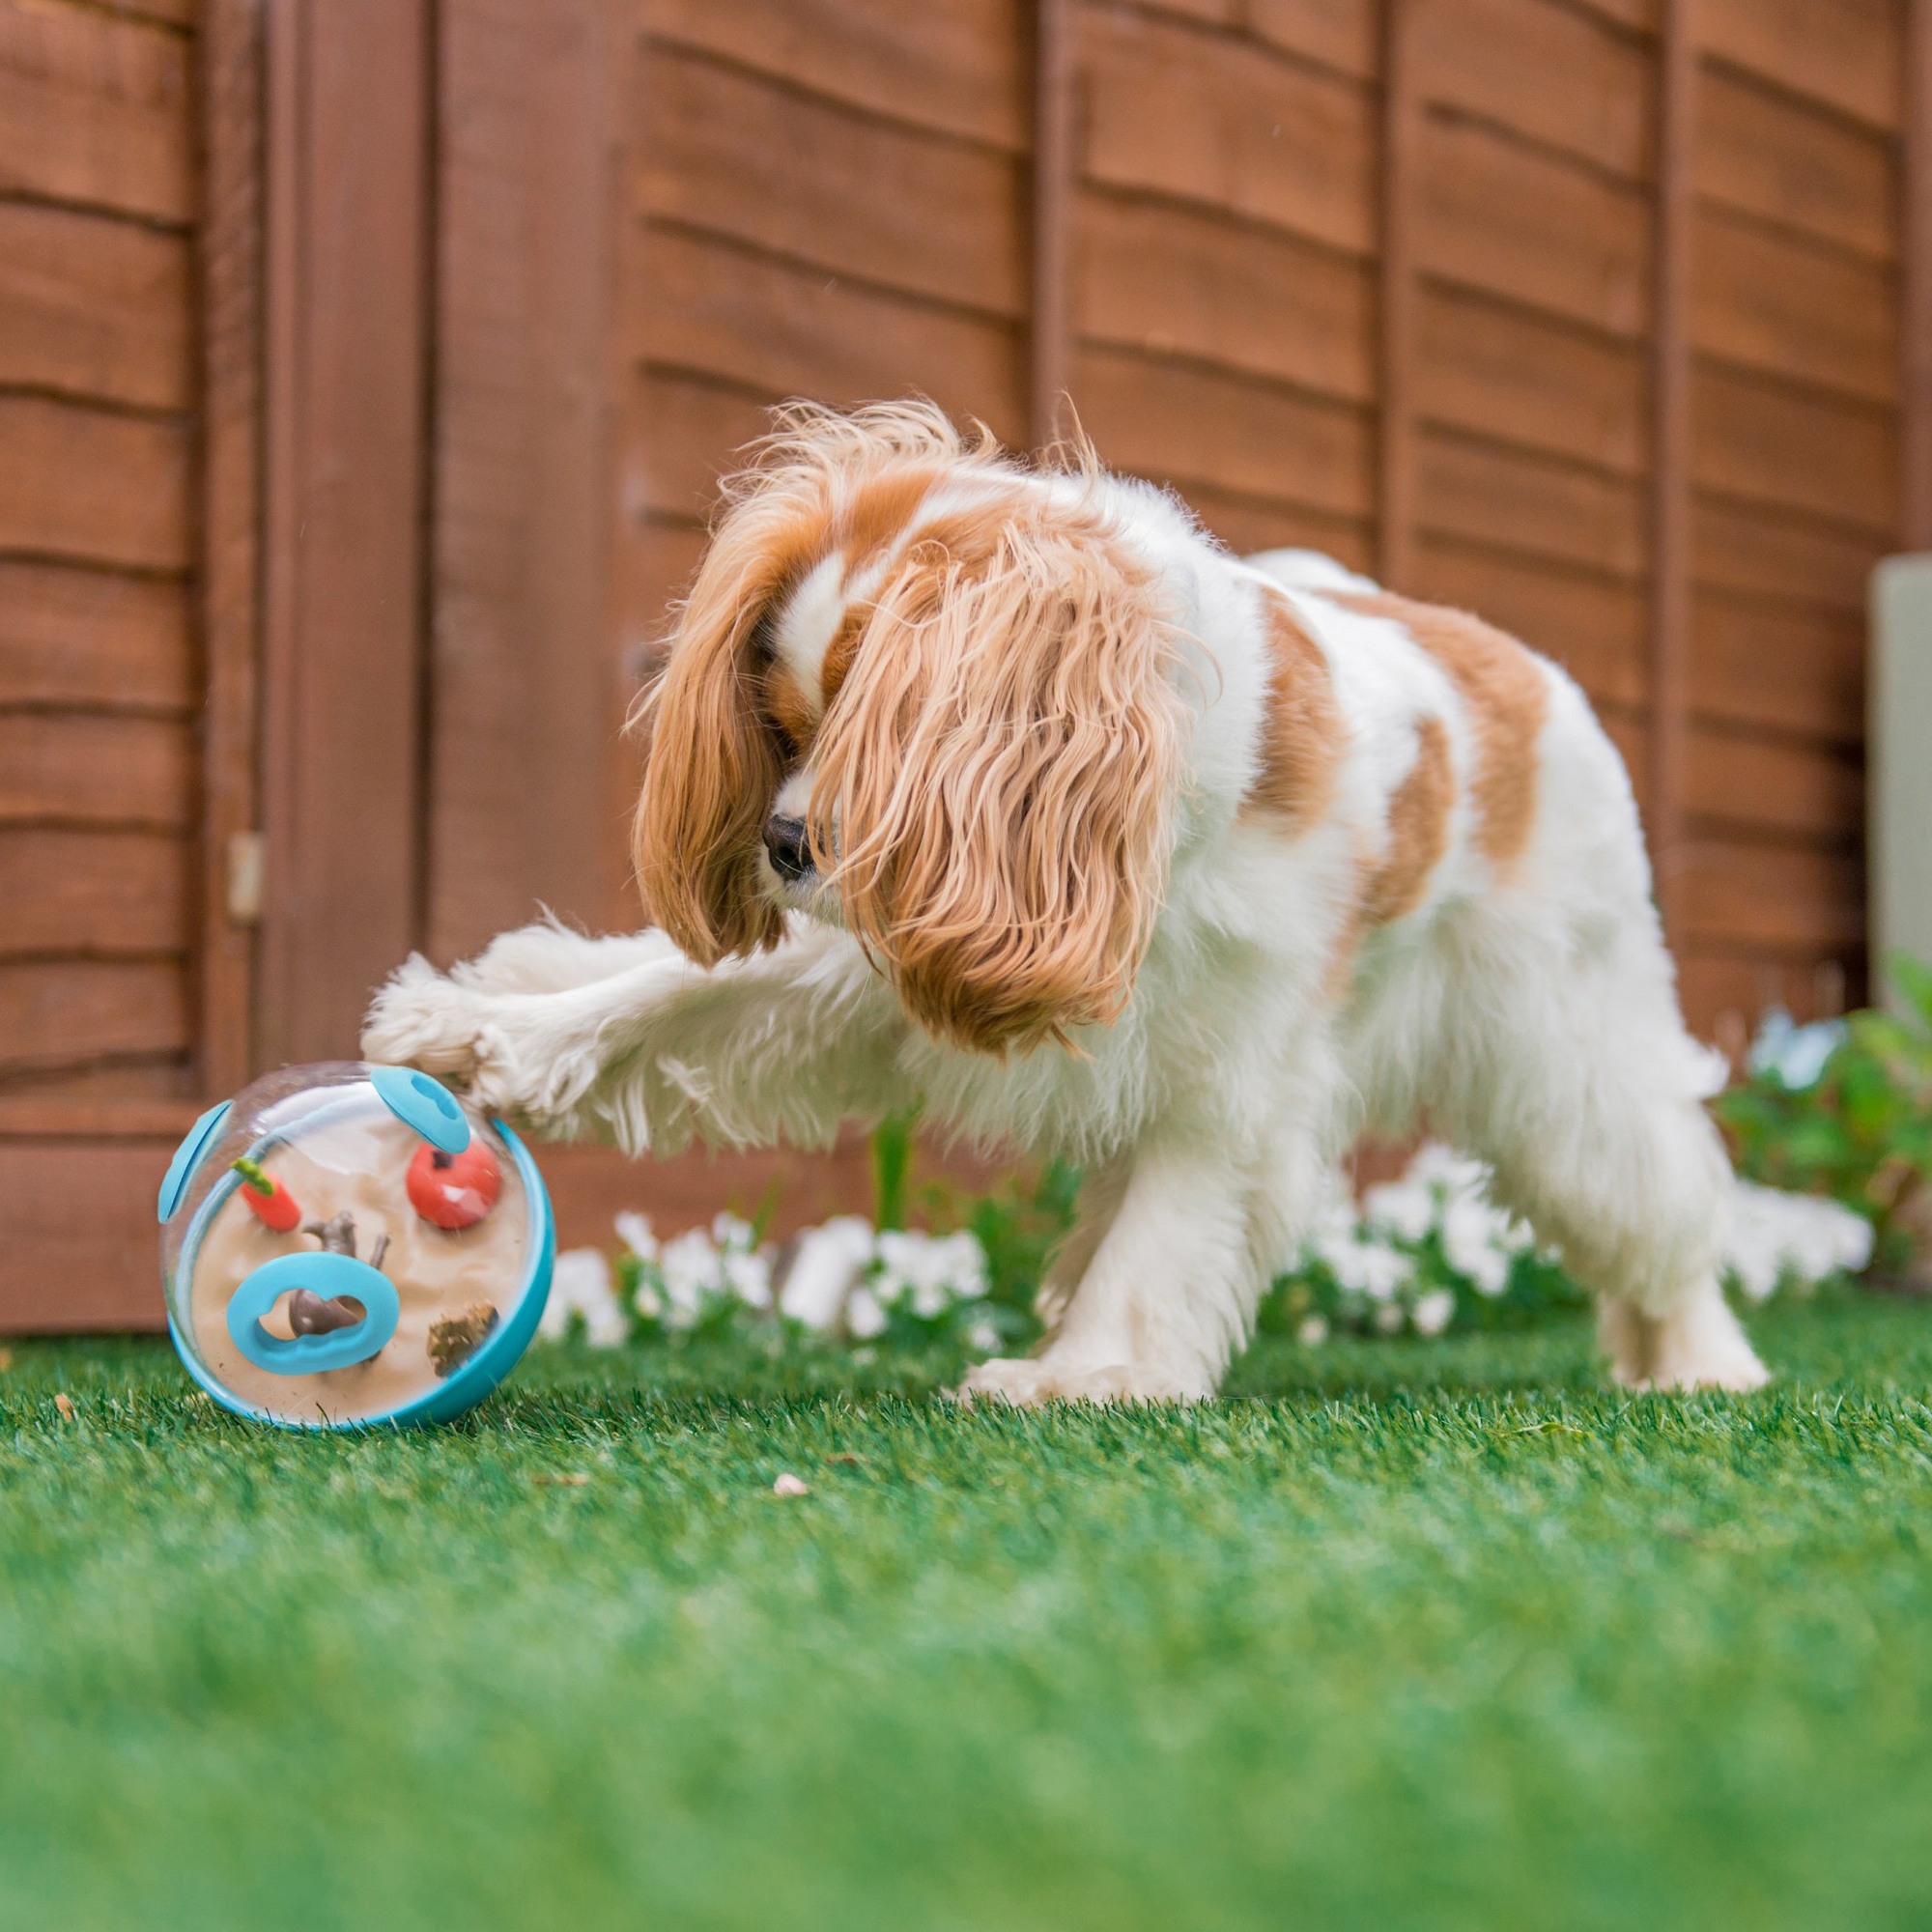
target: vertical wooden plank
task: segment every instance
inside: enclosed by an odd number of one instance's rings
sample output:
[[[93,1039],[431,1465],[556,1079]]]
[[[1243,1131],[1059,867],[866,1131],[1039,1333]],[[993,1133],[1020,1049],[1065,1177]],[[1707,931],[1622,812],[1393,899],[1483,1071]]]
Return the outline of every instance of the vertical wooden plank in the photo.
[[[535,917],[540,903],[590,924],[600,922],[619,881],[607,877],[611,841],[603,836],[618,725],[610,620],[612,267],[622,190],[611,78],[619,26],[607,0],[442,0],[439,40],[438,258],[427,946],[441,960],[472,952],[502,928]]]
[[[267,842],[259,1053],[269,1064],[352,1054],[368,991],[416,942],[420,921],[419,769],[427,283],[429,0],[273,0],[269,16],[269,382],[263,824]]]
[[[253,933],[242,907],[230,906],[231,864],[254,831],[260,547],[262,18],[260,0],[206,0],[200,32],[202,427],[201,621],[204,679],[196,986],[196,1078],[200,1093],[227,1094],[246,1080],[251,1054]]]
[[[1075,0],[1036,0],[1035,17],[1032,206],[1032,325],[1030,338],[1030,385],[1032,435],[1036,446],[1046,447],[1066,425],[1060,418],[1069,384],[1072,331],[1069,249],[1073,195],[1077,192],[1074,172]]]
[[[1650,611],[1651,743],[1647,818],[1657,898],[1668,934],[1676,927],[1677,876],[1683,848],[1684,775],[1688,735],[1688,663],[1690,620],[1690,326],[1697,68],[1694,0],[1662,0],[1658,42],[1659,79],[1658,150],[1654,268],[1656,290],[1652,372],[1653,448]]]
[[[1903,326],[1901,537],[1905,550],[1932,550],[1932,0],[1909,0],[1906,42],[1903,231],[1901,242]]]
[[[1416,346],[1415,171],[1423,107],[1415,58],[1414,0],[1383,0],[1381,30],[1383,86],[1380,126],[1378,506],[1377,565],[1382,582],[1399,589],[1407,585],[1411,570],[1416,485],[1414,374]]]

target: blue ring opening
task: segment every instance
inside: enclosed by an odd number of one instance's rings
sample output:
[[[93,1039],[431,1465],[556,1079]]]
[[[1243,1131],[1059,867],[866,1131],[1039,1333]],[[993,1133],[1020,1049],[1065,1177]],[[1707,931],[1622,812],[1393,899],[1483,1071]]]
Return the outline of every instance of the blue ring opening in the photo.
[[[227,1304],[226,1322],[231,1341],[254,1366],[276,1375],[309,1374],[353,1366],[373,1356],[392,1338],[400,1319],[400,1303],[396,1287],[380,1270],[345,1255],[318,1251],[281,1256],[255,1269],[241,1283]],[[352,1326],[327,1333],[281,1339],[265,1330],[260,1320],[283,1294],[304,1288],[327,1300],[346,1295],[363,1304],[364,1318]]]
[[[396,1117],[438,1149],[452,1155],[463,1152],[472,1137],[469,1123],[454,1096],[434,1077],[413,1067],[371,1066],[369,1078],[378,1095]]]

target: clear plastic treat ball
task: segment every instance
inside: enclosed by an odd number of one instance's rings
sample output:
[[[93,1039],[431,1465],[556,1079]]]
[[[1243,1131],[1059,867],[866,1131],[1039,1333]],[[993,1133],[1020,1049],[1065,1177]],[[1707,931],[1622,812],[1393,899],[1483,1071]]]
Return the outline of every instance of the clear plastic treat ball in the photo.
[[[548,1293],[555,1242],[548,1199],[534,1162],[511,1130],[471,1111],[432,1077],[412,1069],[339,1062],[288,1069],[267,1076],[200,1119],[177,1151],[159,1192],[163,1278],[171,1333],[189,1374],[213,1400],[235,1412],[291,1428],[325,1428],[449,1420],[484,1398],[513,1366],[533,1335]]]

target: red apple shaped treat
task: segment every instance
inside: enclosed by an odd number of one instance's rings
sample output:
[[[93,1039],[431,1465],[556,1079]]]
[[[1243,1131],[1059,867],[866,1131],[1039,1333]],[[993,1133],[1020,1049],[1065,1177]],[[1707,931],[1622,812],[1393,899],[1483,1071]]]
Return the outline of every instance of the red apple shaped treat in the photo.
[[[452,1154],[426,1143],[417,1149],[407,1173],[407,1192],[418,1215],[438,1227],[449,1231],[467,1229],[481,1221],[495,1204],[501,1189],[501,1174],[495,1156],[478,1137],[462,1153]]]

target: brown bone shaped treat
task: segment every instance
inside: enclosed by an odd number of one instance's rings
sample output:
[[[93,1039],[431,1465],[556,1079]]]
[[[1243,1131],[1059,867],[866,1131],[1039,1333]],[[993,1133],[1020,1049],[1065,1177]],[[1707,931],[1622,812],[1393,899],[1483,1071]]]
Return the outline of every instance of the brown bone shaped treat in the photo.
[[[288,1295],[286,1310],[290,1327],[296,1336],[327,1333],[354,1325],[363,1319],[365,1311],[346,1297],[324,1298],[305,1289],[296,1289]]]
[[[324,1298],[310,1291],[298,1289],[291,1293],[286,1307],[291,1329],[296,1336],[332,1332],[356,1324],[366,1313],[361,1304],[346,1296]],[[346,1209],[327,1221],[307,1223],[303,1231],[318,1237],[325,1251],[356,1258],[356,1234],[353,1213]],[[380,1268],[389,1242],[385,1234],[379,1236],[370,1256],[370,1265]]]

